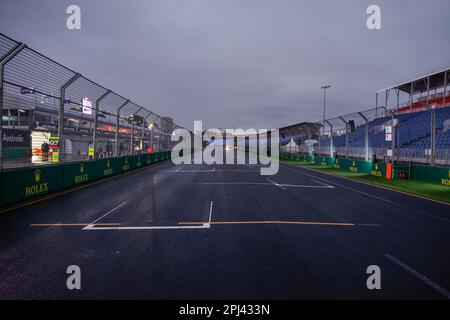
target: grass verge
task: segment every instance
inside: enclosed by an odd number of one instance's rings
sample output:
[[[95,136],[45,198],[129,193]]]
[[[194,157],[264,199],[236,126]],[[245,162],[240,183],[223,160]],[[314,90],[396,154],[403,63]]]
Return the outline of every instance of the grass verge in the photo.
[[[382,187],[428,198],[441,201],[450,204],[450,187],[433,183],[409,180],[389,180],[364,174],[345,171],[333,168],[334,167],[325,167],[313,164],[306,164],[296,161],[287,160],[283,162],[306,168],[313,169],[318,171],[335,175]]]

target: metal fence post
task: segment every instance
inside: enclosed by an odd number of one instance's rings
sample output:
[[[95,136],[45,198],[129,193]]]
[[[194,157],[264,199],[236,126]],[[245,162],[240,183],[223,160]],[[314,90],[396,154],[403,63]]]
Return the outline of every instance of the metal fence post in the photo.
[[[151,122],[147,127],[150,131],[150,147],[153,148],[152,141],[153,143],[152,134],[153,125]],[[144,120],[145,124],[147,124],[147,119],[154,113],[150,111],[150,113],[146,116]],[[143,137],[145,136],[145,132],[144,130]]]
[[[396,155],[395,147],[396,149],[395,142],[396,137],[395,124],[395,113],[393,112],[391,112],[391,131],[392,137],[391,135],[392,143],[391,141],[392,154],[391,158],[392,164],[395,160],[395,153]]]
[[[94,124],[93,139],[94,159],[94,161],[97,157],[96,153],[97,151],[96,145],[98,144],[96,143],[97,137],[97,133],[98,117],[99,105],[102,99],[103,100],[110,92],[111,94],[111,90],[107,90],[101,97],[96,100],[96,106],[94,112]]]
[[[448,69],[446,69],[444,73],[444,84],[443,101],[443,107],[447,106],[446,105],[447,86],[448,84]]]
[[[330,157],[333,157],[333,125],[327,120],[324,121],[330,126]]]
[[[151,131],[151,147],[154,148],[154,133],[155,127],[154,125],[152,126]],[[153,120],[153,124],[155,123],[154,122],[158,119],[162,117],[156,114],[154,115],[158,116]],[[158,140],[159,142],[159,137]]]
[[[119,136],[119,130],[120,114],[120,110],[127,105],[130,101],[128,99],[118,108],[116,116],[116,123],[115,142],[115,156],[117,157],[119,153],[118,151],[119,143],[118,144]]]
[[[134,134],[135,120],[134,122],[135,115],[143,109],[144,108],[140,107],[141,108],[132,115],[132,122],[131,139],[130,138],[131,149],[130,147],[131,155],[135,154],[134,153]]]
[[[62,145],[63,130],[64,116],[65,96],[65,92],[66,88],[76,81],[77,79],[81,77],[81,74],[77,73],[72,77],[67,82],[61,86],[60,91],[60,101],[58,123],[58,131],[59,149],[59,153],[60,151],[58,162],[61,163],[62,161],[61,153]]]
[[[345,124],[346,135],[345,140],[345,155],[347,159],[348,157],[348,136],[349,132],[348,127],[348,123],[343,117],[339,117]]]
[[[431,116],[430,123],[431,131],[430,140],[431,148],[430,163],[433,167],[435,164],[435,154],[436,150],[435,149],[436,145],[435,136],[436,132],[435,123],[435,114],[434,109],[430,108],[429,103],[429,97],[430,91],[429,93],[430,83],[430,78],[428,75],[427,80],[427,89],[426,104],[425,108],[429,111]]]
[[[3,85],[4,73],[4,66],[13,58],[27,46],[23,43],[19,43],[11,50],[10,50],[0,62],[0,172],[3,167],[3,150],[2,146],[3,142],[3,113],[4,91]]]
[[[359,115],[364,119],[365,123],[365,140],[364,138],[365,144],[365,160],[368,161],[369,161],[369,122],[368,118],[364,116],[361,112],[358,112]]]
[[[141,143],[142,145],[141,150],[142,148],[141,152],[145,151],[144,150],[145,144],[145,130],[147,122],[147,118],[152,114],[153,114],[153,112],[149,111],[149,115],[148,113],[144,118],[142,128],[142,143]]]
[[[134,147],[134,116],[133,116],[131,129],[130,146],[130,154],[133,155],[134,153],[134,149],[133,151]]]

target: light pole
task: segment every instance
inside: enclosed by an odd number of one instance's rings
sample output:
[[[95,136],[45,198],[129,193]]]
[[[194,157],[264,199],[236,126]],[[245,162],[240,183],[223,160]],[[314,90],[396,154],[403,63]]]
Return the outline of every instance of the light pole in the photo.
[[[322,135],[326,134],[325,133],[325,126],[326,108],[326,90],[331,87],[330,85],[326,85],[321,87],[324,91],[323,111],[323,115],[322,130]],[[320,153],[321,145],[321,141],[320,132],[319,134],[319,155]]]

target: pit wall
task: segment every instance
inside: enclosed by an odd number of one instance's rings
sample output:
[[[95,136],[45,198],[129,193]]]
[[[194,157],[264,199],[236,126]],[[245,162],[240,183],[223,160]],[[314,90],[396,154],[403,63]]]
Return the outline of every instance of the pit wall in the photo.
[[[368,161],[347,159],[343,158],[337,158],[325,156],[314,156],[306,154],[293,154],[282,152],[280,152],[280,160],[289,160],[298,161],[307,164],[314,164],[352,172],[365,174],[381,178],[388,179],[389,164],[382,162],[373,163]],[[450,186],[450,167],[429,166],[416,164],[408,164],[401,163],[391,166],[392,170],[391,175],[394,179],[407,179],[434,183],[442,185]]]
[[[82,185],[91,182],[143,167],[151,164],[170,159],[171,155],[170,151],[132,156],[128,156],[98,160],[67,163],[56,165],[39,166],[33,167],[6,170],[0,173],[0,207],[13,204],[22,201],[34,198],[71,187]]]

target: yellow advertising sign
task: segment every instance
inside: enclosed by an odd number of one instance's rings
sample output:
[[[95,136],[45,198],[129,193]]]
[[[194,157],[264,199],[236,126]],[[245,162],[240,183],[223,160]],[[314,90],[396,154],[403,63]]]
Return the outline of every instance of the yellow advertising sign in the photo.
[[[55,150],[54,150],[52,154],[52,162],[57,163],[59,162],[59,151]]]
[[[90,157],[94,157],[94,148],[92,148],[90,147],[88,151],[88,156]]]

